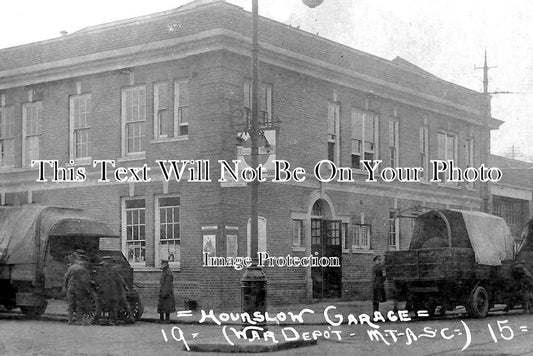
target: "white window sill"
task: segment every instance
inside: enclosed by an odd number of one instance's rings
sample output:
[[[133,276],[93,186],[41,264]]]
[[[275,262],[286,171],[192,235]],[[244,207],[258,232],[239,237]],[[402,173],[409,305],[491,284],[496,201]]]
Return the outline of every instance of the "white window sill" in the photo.
[[[376,251],[372,249],[356,248],[352,247],[351,252],[355,254],[374,254],[375,252]]]
[[[167,138],[162,138],[150,140],[149,143],[152,144],[170,143],[174,142],[187,141],[189,137],[188,135],[184,135],[182,136]]]
[[[141,152],[143,153],[129,155],[124,157],[121,157],[117,159],[117,162],[122,162],[131,161],[142,160],[146,159],[146,156],[144,152]]]
[[[34,166],[36,167],[21,167],[17,168],[13,167],[0,167],[0,173],[11,173],[18,172],[33,171],[37,171],[38,169],[38,165]]]
[[[85,157],[87,158],[72,159],[73,163],[68,163],[67,166],[84,166],[91,165],[92,167],[92,158],[90,157]]]
[[[440,187],[441,187],[449,188],[459,190],[463,189],[459,185],[450,183],[438,183],[436,184]]]
[[[39,165],[38,164],[33,167],[29,166],[25,166],[19,169],[27,171],[37,170],[39,169]]]
[[[134,272],[154,272],[159,271],[161,270],[160,266],[158,267],[149,267],[141,265],[130,264],[131,266],[134,270]],[[172,271],[179,272],[181,271],[181,269],[180,265],[171,265],[169,266]]]
[[[294,247],[293,245],[292,250],[292,251],[297,252],[305,252],[306,248],[304,247]]]

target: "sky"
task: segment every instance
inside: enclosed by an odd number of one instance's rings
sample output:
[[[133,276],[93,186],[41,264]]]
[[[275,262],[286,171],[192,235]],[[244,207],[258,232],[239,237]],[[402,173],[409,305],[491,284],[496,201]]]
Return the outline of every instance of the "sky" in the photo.
[[[505,122],[498,131],[492,131],[492,153],[502,155],[509,154],[513,148],[517,159],[533,161],[533,88],[533,0],[431,0],[326,0],[319,6],[313,9],[306,7],[301,0],[259,0],[260,15],[279,21],[371,54],[387,59],[392,59],[399,56],[443,79],[478,91],[482,91],[483,71],[475,68],[483,65],[484,50],[488,53],[489,72],[489,92],[511,92],[511,94],[494,94],[492,101],[492,116]],[[124,1],[120,0],[96,0],[86,1],[60,0],[10,1],[2,4],[2,20],[0,24],[0,48],[4,48],[52,38],[59,37],[61,31],[75,32],[85,27],[176,8],[191,0]],[[251,8],[251,0],[226,0],[248,10]]]

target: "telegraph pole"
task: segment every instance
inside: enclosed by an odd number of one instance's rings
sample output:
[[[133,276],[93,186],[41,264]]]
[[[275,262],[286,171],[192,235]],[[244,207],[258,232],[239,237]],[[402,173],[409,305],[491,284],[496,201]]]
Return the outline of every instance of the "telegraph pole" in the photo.
[[[483,67],[475,67],[475,69],[483,69],[483,109],[483,115],[485,119],[485,126],[486,130],[482,133],[481,140],[481,162],[487,164],[490,153],[490,134],[489,121],[491,118],[491,97],[488,88],[489,84],[488,73],[489,69],[494,68],[488,66],[487,56],[487,52],[485,49],[484,58],[484,63]],[[488,183],[486,182],[481,184],[482,211],[490,213],[492,209]]]
[[[267,300],[267,280],[262,268],[258,263],[258,207],[259,185],[258,179],[254,179],[250,184],[251,191],[250,196],[250,256],[252,259],[252,265],[246,269],[241,280],[241,310],[252,315],[256,312],[266,314]],[[258,0],[252,0],[252,79],[251,118],[249,127],[249,131],[251,147],[251,168],[258,169],[259,154],[258,145],[260,131],[259,124],[259,92],[258,69],[259,65],[258,56],[259,52],[258,37]],[[313,8],[321,4],[323,0],[302,0],[308,7]],[[255,325],[265,329],[266,322]]]
[[[267,303],[266,286],[267,280],[262,268],[258,263],[258,203],[259,181],[255,178],[250,184],[251,191],[250,198],[250,256],[252,259],[252,265],[246,269],[241,280],[241,310],[251,315],[255,312],[259,312],[265,315]],[[252,0],[252,80],[251,89],[252,93],[251,108],[251,117],[249,131],[251,146],[251,167],[255,170],[258,166],[258,145],[259,127],[258,118],[259,114],[258,75],[258,0]],[[258,326],[265,328],[266,322]]]

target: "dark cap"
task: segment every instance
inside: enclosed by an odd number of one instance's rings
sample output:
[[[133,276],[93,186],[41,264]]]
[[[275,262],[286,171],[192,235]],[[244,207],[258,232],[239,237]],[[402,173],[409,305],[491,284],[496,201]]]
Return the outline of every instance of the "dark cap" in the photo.
[[[374,262],[378,259],[382,257],[379,255],[377,255],[373,257],[373,260]]]

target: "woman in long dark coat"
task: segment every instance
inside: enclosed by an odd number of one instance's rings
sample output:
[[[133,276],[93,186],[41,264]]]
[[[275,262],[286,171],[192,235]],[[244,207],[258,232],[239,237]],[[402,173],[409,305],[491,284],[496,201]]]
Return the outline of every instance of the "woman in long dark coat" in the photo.
[[[173,289],[173,276],[171,271],[169,268],[168,261],[162,259],[161,264],[161,268],[162,270],[160,280],[160,287],[157,312],[160,314],[160,323],[170,323],[170,314],[176,310],[175,305],[175,301]]]
[[[385,302],[386,300],[385,288],[384,283],[385,279],[383,275],[383,265],[381,262],[381,256],[375,256],[373,260],[375,264],[372,268],[373,284],[373,311],[379,311],[379,302]]]

